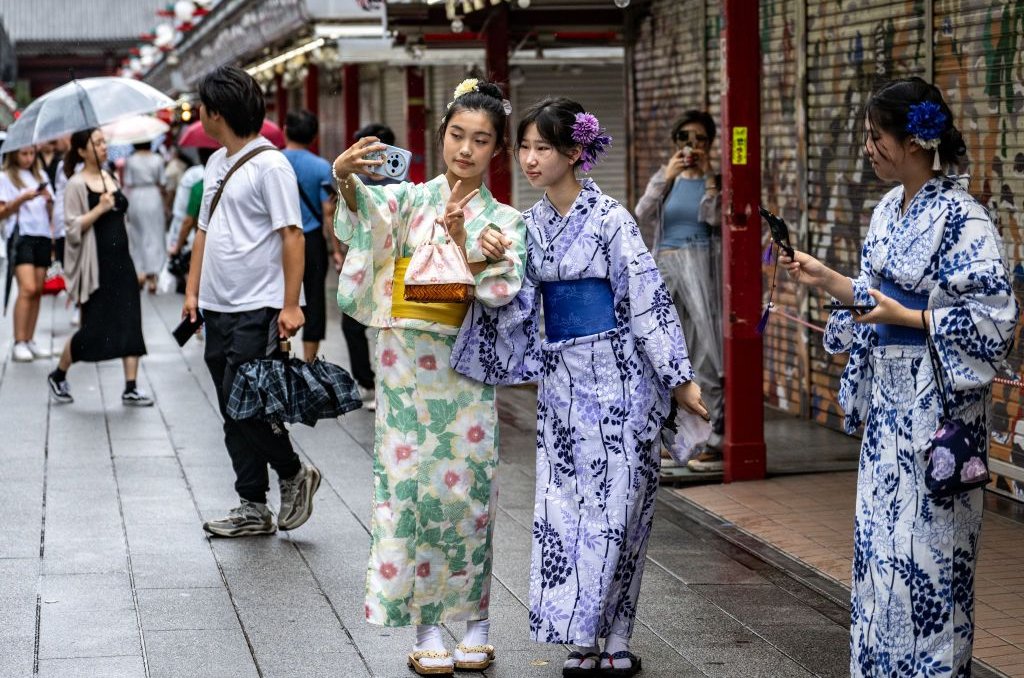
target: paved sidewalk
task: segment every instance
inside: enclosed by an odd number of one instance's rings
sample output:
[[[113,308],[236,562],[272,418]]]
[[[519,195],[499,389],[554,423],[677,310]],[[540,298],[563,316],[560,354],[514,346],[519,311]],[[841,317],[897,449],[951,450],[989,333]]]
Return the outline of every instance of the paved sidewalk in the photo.
[[[236,503],[232,473],[199,341],[179,350],[168,332],[177,322],[181,298],[171,295],[142,299],[148,352],[139,384],[156,396],[157,406],[149,409],[124,409],[118,399],[123,385],[120,363],[74,366],[68,375],[76,403],[63,406],[49,404],[44,377],[54,362],[9,363],[10,319],[0,321],[0,345],[5,351],[0,370],[0,509],[5,517],[0,532],[0,676],[118,677],[410,677],[404,658],[413,641],[412,629],[381,629],[363,621],[363,582],[369,543],[367,529],[371,490],[372,414],[364,411],[292,431],[301,454],[319,466],[325,475],[311,522],[294,532],[260,539],[207,540],[200,525]],[[846,676],[847,672],[846,605],[822,595],[663,503],[659,508],[647,563],[634,646],[649,678]],[[500,393],[503,425],[492,601],[493,639],[500,659],[486,675],[500,677],[558,676],[566,649],[529,642],[526,611],[534,471],[532,390],[516,389]],[[71,331],[62,301],[45,300],[38,338],[53,331],[58,351]],[[331,322],[325,354],[332,361],[348,364],[336,319]]]

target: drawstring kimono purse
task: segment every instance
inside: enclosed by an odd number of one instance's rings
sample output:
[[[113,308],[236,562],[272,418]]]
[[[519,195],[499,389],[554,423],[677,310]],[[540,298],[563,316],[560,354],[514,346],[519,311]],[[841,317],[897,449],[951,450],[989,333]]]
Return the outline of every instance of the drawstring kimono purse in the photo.
[[[444,234],[444,241],[440,243],[434,242],[432,229],[430,238],[415,249],[405,274],[403,296],[406,301],[425,303],[464,303],[472,300],[475,281],[462,250],[450,237],[444,224],[440,225]],[[435,222],[434,229],[440,226]]]
[[[978,441],[969,433],[964,423],[952,418],[945,390],[945,379],[940,359],[930,334],[927,334],[927,344],[937,391],[943,409],[938,428],[931,437],[925,449],[928,460],[925,477],[926,486],[931,494],[937,497],[951,497],[988,484],[990,477],[984,440]]]

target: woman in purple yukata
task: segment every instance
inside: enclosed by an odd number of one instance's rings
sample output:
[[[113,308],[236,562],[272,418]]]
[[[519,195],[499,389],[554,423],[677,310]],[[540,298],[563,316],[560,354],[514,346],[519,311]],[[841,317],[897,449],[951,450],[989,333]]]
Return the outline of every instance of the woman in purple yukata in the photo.
[[[530,595],[530,630],[534,641],[577,645],[563,666],[563,676],[632,676],[640,670],[641,662],[629,649],[658,483],[659,451],[655,443],[673,403],[698,416],[708,417],[693,375],[678,315],[657,267],[628,211],[589,180],[577,180],[576,168],[588,172],[611,141],[594,117],[575,101],[561,98],[543,100],[526,113],[517,130],[518,160],[531,186],[545,189],[545,196],[524,214],[528,232],[527,271],[520,294],[508,305],[495,309],[474,303],[451,353],[454,369],[484,383],[509,384],[538,381],[537,474]],[[539,334],[543,302],[545,338]],[[607,639],[601,653],[598,638]]]

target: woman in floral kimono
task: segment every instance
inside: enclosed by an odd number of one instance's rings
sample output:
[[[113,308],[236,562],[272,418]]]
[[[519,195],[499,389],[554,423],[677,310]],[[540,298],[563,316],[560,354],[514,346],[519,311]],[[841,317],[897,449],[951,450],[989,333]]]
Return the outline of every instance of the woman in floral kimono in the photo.
[[[859,677],[922,676],[969,676],[974,634],[974,574],[982,517],[983,489],[977,488],[943,499],[929,492],[925,479],[928,462],[925,451],[943,413],[939,388],[945,389],[952,415],[987,450],[989,385],[1007,354],[1017,320],[1017,305],[1002,257],[1000,238],[983,207],[953,180],[939,175],[940,167],[958,162],[967,150],[938,89],[918,78],[890,82],[872,95],[867,106],[865,150],[879,179],[900,183],[876,205],[863,248],[860,274],[851,281],[801,251],[781,261],[798,281],[821,288],[842,304],[874,307],[869,311],[833,311],[824,341],[829,352],[851,354],[839,389],[848,433],[865,425],[859,468],[852,580],[851,675]],[[936,348],[942,375],[933,370],[927,346],[929,336]]]
[[[518,160],[532,187],[545,189],[545,197],[525,213],[528,231],[528,276],[516,301],[498,310],[474,303],[451,356],[457,371],[490,384],[539,380],[536,490],[530,594],[530,628],[536,642],[577,644],[563,667],[563,675],[632,675],[640,670],[640,660],[628,651],[658,485],[659,450],[655,444],[674,398],[681,407],[707,418],[692,371],[676,311],[655,263],[628,211],[589,180],[577,181],[575,170],[589,171],[611,140],[579,103],[565,99],[546,99],[527,112],[517,131]],[[539,338],[541,302],[544,308],[545,340]],[[599,655],[598,638],[606,638],[604,653]]]
[[[504,305],[517,295],[522,281],[525,227],[518,211],[496,201],[481,182],[492,157],[506,150],[508,104],[494,84],[468,80],[459,86],[438,131],[447,172],[424,184],[404,183],[373,188],[351,177],[381,162],[366,156],[384,148],[375,137],[363,138],[337,158],[333,167],[347,208],[337,211],[336,234],[349,248],[339,280],[338,302],[342,312],[369,326],[379,328],[376,350],[377,375],[374,478],[375,488],[365,614],[371,623],[393,626],[417,625],[417,643],[409,658],[409,665],[421,674],[451,674],[454,668],[483,669],[494,660],[494,648],[487,644],[495,485],[497,422],[493,387],[459,375],[450,368],[450,350],[469,305],[408,303],[403,296],[405,270],[416,247],[444,235],[436,221],[442,217],[453,240],[463,248],[475,279],[475,299],[488,306]],[[444,649],[438,624],[466,620],[468,632],[452,656]]]

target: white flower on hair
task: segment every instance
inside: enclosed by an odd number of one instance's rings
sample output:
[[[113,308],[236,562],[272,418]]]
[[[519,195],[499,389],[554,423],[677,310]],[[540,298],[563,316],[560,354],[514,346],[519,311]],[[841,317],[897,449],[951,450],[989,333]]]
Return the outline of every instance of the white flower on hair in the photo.
[[[464,95],[474,91],[479,91],[479,80],[474,78],[464,79],[455,89],[454,92],[453,101]]]

